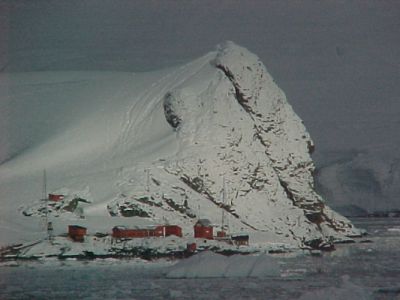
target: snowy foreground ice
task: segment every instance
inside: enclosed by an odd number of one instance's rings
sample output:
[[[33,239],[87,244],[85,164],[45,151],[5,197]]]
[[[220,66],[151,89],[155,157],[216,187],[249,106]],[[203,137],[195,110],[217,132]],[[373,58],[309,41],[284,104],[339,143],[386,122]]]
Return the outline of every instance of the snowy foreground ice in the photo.
[[[141,260],[120,260],[110,259],[91,261],[59,260],[44,260],[36,262],[7,262],[0,265],[0,299],[73,299],[77,298],[94,299],[274,299],[400,299],[400,255],[398,251],[400,244],[400,219],[361,219],[355,221],[355,225],[367,229],[370,235],[354,244],[339,245],[337,250],[320,256],[300,254],[265,256],[244,256],[220,257],[216,254],[206,253],[185,260],[177,261],[160,260],[154,263]]]
[[[179,262],[168,271],[166,275],[167,278],[201,278],[224,277],[260,277],[279,276],[280,274],[279,267],[276,261],[270,256],[266,255],[249,256],[235,255],[228,257],[208,251],[201,253]]]

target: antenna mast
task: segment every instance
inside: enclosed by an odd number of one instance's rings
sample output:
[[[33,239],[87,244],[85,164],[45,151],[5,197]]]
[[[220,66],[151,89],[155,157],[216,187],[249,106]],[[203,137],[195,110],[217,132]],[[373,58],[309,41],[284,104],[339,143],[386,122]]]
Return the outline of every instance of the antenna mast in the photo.
[[[225,209],[224,205],[225,205],[226,194],[225,177],[223,177],[223,190],[222,197],[223,195],[222,204],[222,231],[225,231],[224,223],[225,219]]]
[[[44,168],[43,173],[43,180],[42,197],[43,201],[45,201],[45,221],[46,227],[47,229],[48,219],[48,204],[47,187],[47,178],[46,171]]]
[[[49,241],[52,241],[53,233],[53,227],[52,222],[49,222],[48,213],[48,202],[47,185],[47,178],[46,169],[44,169],[43,172],[43,199],[45,202],[45,223],[47,234],[47,236]]]
[[[150,169],[148,168],[146,168],[146,191],[149,192],[150,190],[149,185],[150,187]]]

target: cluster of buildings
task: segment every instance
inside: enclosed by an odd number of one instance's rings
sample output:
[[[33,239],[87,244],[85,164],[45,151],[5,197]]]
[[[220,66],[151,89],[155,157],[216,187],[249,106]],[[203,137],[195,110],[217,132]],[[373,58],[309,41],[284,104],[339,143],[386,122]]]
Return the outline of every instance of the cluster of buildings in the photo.
[[[112,230],[112,237],[115,239],[131,239],[136,238],[159,237],[161,238],[171,236],[182,237],[182,228],[177,225],[156,225],[158,226],[144,227],[138,227],[128,228],[124,226],[115,226]],[[207,219],[199,219],[194,225],[194,238],[199,239],[224,241],[230,244],[239,245],[249,245],[249,236],[246,234],[235,234],[228,235],[225,230],[218,231],[214,236],[214,228],[212,223]],[[87,233],[87,228],[79,225],[68,225],[68,237],[76,242],[83,242]],[[54,202],[59,202],[63,200],[65,196],[60,194],[48,194],[48,200]],[[50,221],[48,226],[49,236],[51,236],[50,231],[52,232],[52,225]]]
[[[157,225],[159,226],[145,227],[141,227],[127,228],[123,226],[115,226],[112,230],[112,237],[116,239],[131,239],[135,238],[158,237],[163,238],[161,237],[173,236],[182,237],[182,228],[177,225]],[[249,236],[243,234],[231,235],[227,235],[225,231],[218,231],[215,237],[212,223],[207,219],[199,219],[194,226],[194,238],[212,240],[219,240],[238,245],[249,245]],[[87,229],[84,227],[76,225],[69,225],[68,232],[68,236],[74,241],[83,243],[85,235],[87,235]]]

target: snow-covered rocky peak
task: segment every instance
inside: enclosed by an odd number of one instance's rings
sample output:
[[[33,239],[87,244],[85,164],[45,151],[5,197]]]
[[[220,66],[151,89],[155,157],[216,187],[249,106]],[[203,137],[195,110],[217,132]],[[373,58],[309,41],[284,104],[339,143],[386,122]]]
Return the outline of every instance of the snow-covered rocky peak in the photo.
[[[179,170],[181,179],[205,197],[226,210],[238,221],[249,228],[265,232],[274,231],[279,232],[285,227],[295,239],[308,239],[296,231],[306,229],[316,235],[338,236],[338,232],[351,235],[356,233],[352,225],[329,209],[315,191],[313,177],[314,166],[310,155],[313,150],[314,145],[302,122],[289,105],[284,94],[275,83],[257,56],[231,42],[218,46],[214,59],[210,60],[212,71],[208,70],[210,65],[198,71],[195,76],[197,80],[188,80],[165,95],[164,104],[166,119],[177,132],[178,139],[181,144],[178,158],[183,162]],[[223,185],[222,178],[225,178],[226,203],[221,202],[219,194]]]
[[[159,224],[167,222],[182,225],[185,236],[193,236],[192,227],[198,218],[208,218],[218,230],[223,226],[231,232],[249,233],[252,244],[282,243],[298,246],[318,247],[326,241],[341,240],[359,233],[348,220],[329,209],[315,191],[313,176],[314,166],[310,156],[314,145],[302,122],[288,103],[284,94],[275,83],[258,57],[232,42],[226,42],[204,56],[183,66],[150,74],[120,75],[120,89],[112,96],[95,93],[99,98],[98,103],[87,102],[94,108],[86,119],[55,138],[50,137],[44,145],[52,145],[51,156],[56,158],[59,153],[73,153],[77,155],[61,155],[54,166],[47,165],[48,173],[53,173],[52,192],[67,190],[66,199],[73,199],[75,191],[85,190],[86,202],[76,202],[78,214],[89,223],[92,217],[103,217],[102,225],[131,222],[133,226],[145,223]],[[43,208],[27,195],[21,202],[20,210],[33,215],[36,207],[39,215]],[[22,158],[22,163],[34,165],[43,160],[43,144],[40,153],[34,149]],[[64,212],[64,205],[70,207],[69,203],[61,203],[51,213],[68,220],[73,214]],[[0,174],[21,167],[17,158],[12,162],[0,167]],[[100,87],[91,81],[84,93],[87,99],[90,88],[95,89]],[[102,80],[100,88],[106,88],[108,84]],[[95,137],[87,144],[87,135]],[[6,197],[13,200],[12,190]],[[69,157],[73,157],[73,164],[68,164]],[[74,145],[68,145],[68,140],[74,140]],[[97,222],[87,225],[96,228]],[[92,121],[96,125],[87,130]]]

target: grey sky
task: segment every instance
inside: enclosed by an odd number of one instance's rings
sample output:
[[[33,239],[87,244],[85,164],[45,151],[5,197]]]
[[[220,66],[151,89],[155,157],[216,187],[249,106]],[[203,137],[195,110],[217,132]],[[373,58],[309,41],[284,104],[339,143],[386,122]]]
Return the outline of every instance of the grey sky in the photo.
[[[0,1],[1,47],[0,69],[7,71],[80,70],[109,70],[140,71],[156,69],[184,62],[214,49],[215,45],[225,40],[232,40],[259,55],[278,84],[286,93],[290,102],[305,123],[317,145],[316,156],[323,161],[324,151],[356,149],[396,149],[400,144],[398,130],[400,126],[400,1],[146,1],[39,1]]]

